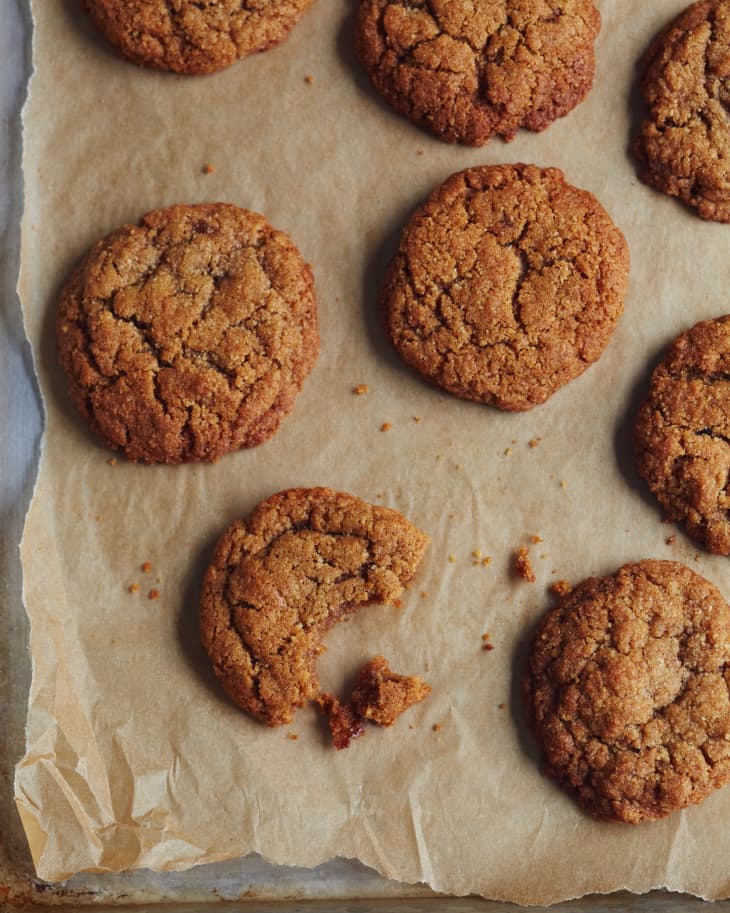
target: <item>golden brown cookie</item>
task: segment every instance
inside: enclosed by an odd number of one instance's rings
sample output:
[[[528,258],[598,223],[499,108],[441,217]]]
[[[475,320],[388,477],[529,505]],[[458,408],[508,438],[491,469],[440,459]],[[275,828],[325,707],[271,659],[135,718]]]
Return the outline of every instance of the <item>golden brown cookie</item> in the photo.
[[[68,377],[72,398],[93,429],[113,448],[121,448],[132,461],[172,463],[213,460],[234,449],[255,446],[273,435],[290,408],[315,360],[319,347],[312,272],[288,236],[272,228],[262,216],[228,204],[179,205],[146,214],[138,226],[126,225],[96,243],[72,275],[62,293],[57,318],[57,340],[60,362]]]
[[[730,104],[730,0],[702,0],[685,9],[654,41],[647,52],[642,87],[647,113],[635,145],[642,180],[668,194],[680,198],[695,208],[701,218],[730,223],[730,125],[727,118]]]
[[[701,322],[677,338],[653,373],[647,398],[638,412],[635,428],[635,450],[638,469],[671,520],[684,524],[690,536],[717,554],[730,554],[730,362],[730,315]]]
[[[448,141],[482,146],[495,134],[510,140],[522,126],[538,132],[573,109],[591,89],[595,68],[594,43],[600,29],[600,15],[591,0],[507,0],[499,3],[481,0],[360,0],[356,31],[356,53],[376,88],[397,111]]]
[[[730,608],[715,587],[685,566],[674,562],[646,560],[624,566],[611,576],[589,579],[576,586],[543,620],[533,643],[524,686],[528,715],[544,750],[547,772],[597,819],[635,823],[657,819],[704,799],[730,777]]]
[[[427,379],[455,395],[515,411],[526,410],[542,402],[598,359],[610,338],[622,310],[629,266],[628,248],[623,237],[594,196],[567,183],[559,169],[520,164],[477,167],[455,174],[437,188],[407,224],[384,284],[382,298],[388,331],[402,358]]]
[[[219,0],[203,3],[192,0],[85,0],[85,6],[93,21],[108,41],[128,60],[143,66],[190,75],[210,73],[224,68],[252,53],[265,50],[284,40],[312,0]]]
[[[338,620],[369,604],[393,602],[415,573],[429,539],[395,510],[367,504],[354,496],[322,488],[287,490],[268,498],[257,507],[248,520],[236,522],[222,535],[205,578],[200,611],[201,638],[216,674],[230,698],[254,717],[272,726],[290,722],[296,709],[319,693],[315,659],[324,650],[323,637]]]

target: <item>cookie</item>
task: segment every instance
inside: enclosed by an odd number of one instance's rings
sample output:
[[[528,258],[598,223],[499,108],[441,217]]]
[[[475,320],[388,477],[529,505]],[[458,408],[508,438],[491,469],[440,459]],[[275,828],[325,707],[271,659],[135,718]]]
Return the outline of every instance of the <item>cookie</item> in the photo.
[[[127,59],[142,66],[189,75],[205,74],[217,71],[252,53],[266,50],[284,40],[312,0],[243,0],[218,0],[214,3],[201,3],[194,0],[85,0],[86,10],[105,38]]]
[[[529,719],[543,747],[547,772],[597,819],[636,823],[658,819],[702,800],[729,780],[730,766],[730,608],[713,584],[676,562],[647,560],[623,566],[612,576],[588,579],[577,586],[543,619],[532,646],[524,688]]]
[[[204,581],[200,612],[201,638],[217,676],[231,699],[255,718],[272,726],[290,722],[296,709],[319,694],[315,659],[324,650],[323,637],[336,622],[366,605],[393,602],[414,575],[427,546],[429,538],[394,510],[368,504],[354,496],[324,488],[286,490],[263,501],[246,521],[235,522],[221,537]]]
[[[262,216],[228,204],[177,205],[146,214],[139,225],[125,225],[96,244],[73,273],[62,292],[57,318],[57,348],[74,402],[91,426],[113,448],[121,448],[131,460],[152,463],[211,461],[234,449],[255,446],[272,436],[290,409],[317,355],[319,345],[312,272],[288,237],[270,226]]]
[[[526,410],[542,403],[601,356],[622,311],[630,259],[626,242],[596,198],[568,184],[560,170],[519,164],[477,167],[455,174],[433,191],[427,202],[410,217],[387,275],[381,297],[388,331],[403,360],[427,379],[454,395],[514,411]]]
[[[385,727],[391,727],[400,715],[412,706],[426,699],[431,692],[431,687],[418,676],[407,676],[393,672],[384,657],[379,655],[375,657],[359,670],[356,686],[351,699],[354,710],[362,718]]]
[[[690,536],[717,554],[730,555],[730,390],[730,315],[701,322],[677,338],[653,373],[647,398],[637,413],[634,436],[637,468],[664,509],[668,518],[684,525]]]
[[[685,9],[654,41],[647,52],[642,87],[642,92],[646,105],[646,116],[635,144],[642,180],[669,195],[678,197],[694,208],[703,219],[730,223],[730,126],[728,122],[730,93],[730,0],[702,0]]]
[[[591,0],[508,0],[498,3],[467,0],[360,0],[356,29],[356,55],[378,91],[398,112],[449,142],[483,145],[495,134],[511,140],[522,126],[538,132],[570,111],[584,98],[592,86],[595,67],[594,44],[600,29],[600,15]]]

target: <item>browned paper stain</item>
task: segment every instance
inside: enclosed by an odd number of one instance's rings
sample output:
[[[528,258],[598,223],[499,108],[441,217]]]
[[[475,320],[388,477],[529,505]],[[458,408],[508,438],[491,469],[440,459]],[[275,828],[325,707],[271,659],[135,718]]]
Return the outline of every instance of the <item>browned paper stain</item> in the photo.
[[[542,776],[523,727],[517,678],[526,638],[547,604],[546,585],[559,578],[575,580],[641,557],[673,557],[687,562],[730,594],[728,560],[701,555],[678,530],[674,546],[655,506],[636,484],[628,449],[629,419],[651,363],[671,337],[695,321],[726,312],[727,227],[708,224],[638,183],[627,150],[634,63],[656,29],[684,5],[677,1],[604,0],[596,85],[586,102],[544,133],[476,149],[448,147],[406,123],[374,96],[351,58],[352,5],[346,0],[317,0],[284,45],[208,78],[190,79],[140,70],[119,60],[96,39],[76,2],[35,2],[35,74],[25,118],[26,203],[21,288],[26,322],[48,415],[39,479],[22,546],[34,673],[29,705],[26,755],[17,768],[16,797],[40,877],[57,881],[78,870],[177,869],[256,851],[275,862],[311,866],[334,856],[356,857],[389,877],[454,892],[540,904],[589,892],[664,886],[716,898],[728,895],[730,789],[665,821],[635,828],[594,823]],[[272,442],[207,466],[143,467],[109,459],[68,402],[53,350],[54,302],[72,265],[99,236],[155,207],[204,200],[226,200],[261,212],[298,243],[316,276],[324,350],[292,413]],[[595,192],[630,240],[633,268],[626,312],[602,361],[537,410],[513,416],[439,394],[403,367],[384,340],[375,304],[377,286],[405,218],[435,184],[462,166],[525,160],[564,168],[569,181]],[[322,483],[398,509],[433,537],[422,571],[400,610],[375,606],[334,631],[320,666],[324,687],[339,691],[362,661],[382,651],[398,670],[422,674],[434,689],[431,697],[387,731],[373,730],[345,752],[333,752],[313,709],[301,710],[294,725],[274,732],[251,721],[222,696],[198,644],[196,611],[201,573],[220,530],[277,489]],[[530,547],[536,585],[510,576],[510,555],[535,534],[545,540]],[[472,557],[474,549],[493,559],[486,567]],[[487,630],[495,650],[480,649]]]

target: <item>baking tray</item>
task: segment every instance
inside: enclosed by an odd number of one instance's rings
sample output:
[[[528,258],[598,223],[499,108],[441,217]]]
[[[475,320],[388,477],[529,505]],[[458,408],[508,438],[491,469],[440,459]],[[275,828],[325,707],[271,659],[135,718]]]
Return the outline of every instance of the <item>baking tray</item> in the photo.
[[[12,796],[13,768],[23,751],[26,703],[31,674],[27,618],[23,609],[18,545],[36,474],[43,415],[15,288],[18,274],[23,191],[21,164],[21,113],[31,68],[31,17],[26,0],[0,0],[0,116],[4,128],[0,133],[0,291],[2,295],[0,347],[0,552],[0,758],[0,910],[78,909],[89,905],[97,910],[151,909],[188,910],[239,909],[249,911],[269,908],[285,911],[377,911],[399,913],[423,913],[433,910],[496,913],[517,909],[512,905],[471,898],[454,899],[436,895],[425,887],[402,885],[386,880],[356,861],[337,859],[311,870],[273,866],[256,856],[176,873],[81,874],[62,884],[50,885],[36,879]],[[656,892],[640,897],[624,894],[589,898],[553,906],[550,910],[583,913],[656,910],[662,913],[703,908],[704,902],[685,896]],[[730,900],[714,906],[720,911],[730,911]]]

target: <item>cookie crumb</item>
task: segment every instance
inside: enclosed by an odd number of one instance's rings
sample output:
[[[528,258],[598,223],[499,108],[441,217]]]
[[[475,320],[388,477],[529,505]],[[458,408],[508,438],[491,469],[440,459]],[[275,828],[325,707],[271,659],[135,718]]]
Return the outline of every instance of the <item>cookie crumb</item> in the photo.
[[[529,549],[525,547],[521,547],[517,551],[514,557],[514,572],[527,582],[535,582],[536,578],[529,559]]]
[[[534,449],[538,446],[542,439],[539,437],[535,437],[537,438],[532,438],[528,443],[528,445],[530,449]]]
[[[216,169],[211,163],[205,163],[202,168],[202,173],[209,175],[214,173]]]
[[[154,588],[149,591],[148,596],[149,600],[155,600],[159,597],[160,593],[158,589]]]
[[[482,559],[482,566],[487,566],[491,564],[492,558],[489,556],[487,556]]]
[[[419,423],[422,421],[422,417],[420,416],[414,415],[413,417],[413,421],[417,423]]]
[[[358,716],[385,727],[391,727],[400,715],[415,704],[419,703],[429,696],[432,688],[418,676],[406,676],[391,671],[384,657],[376,656],[359,671],[357,683],[351,699],[353,707]]]
[[[335,748],[339,750],[347,748],[353,739],[360,737],[364,731],[364,725],[362,717],[357,713],[351,704],[340,702],[333,694],[325,693],[316,697],[316,702],[323,714],[327,717],[327,721]]]
[[[115,457],[111,457],[106,461],[109,466],[114,466],[118,463]]]
[[[426,591],[421,591],[420,596],[422,599],[426,599],[428,596],[428,592]]]
[[[304,78],[304,82],[308,85],[313,85],[315,81],[315,77],[311,74],[307,74]]]
[[[559,484],[562,489],[566,489],[566,485],[565,481],[561,480]]]
[[[359,396],[369,393],[369,386],[366,384],[358,384],[352,388],[352,393]]]
[[[149,573],[152,569],[152,565],[150,561],[145,561],[141,566],[141,570],[145,573]]]
[[[488,641],[483,644],[482,649],[485,651],[491,651],[495,649],[495,645]]]
[[[386,422],[381,425],[380,430],[382,432],[386,432],[392,429],[393,426],[391,422]]]
[[[424,155],[424,149],[420,148],[416,150],[416,154],[420,156]]]
[[[294,741],[298,740],[299,736],[295,733],[288,733],[286,737],[290,740]]]
[[[448,559],[450,563],[456,563],[457,559],[455,554],[451,553],[450,555],[449,553]]]
[[[530,540],[533,544],[537,544],[542,542],[544,541],[541,537],[537,535],[532,535],[534,536],[531,536]]]
[[[665,544],[668,545],[672,545],[674,544],[676,540],[676,536],[675,535],[671,535],[665,540]]]
[[[509,447],[504,450],[504,456],[507,456],[511,454],[512,453],[512,449],[513,448]]]
[[[482,554],[481,550],[477,549],[473,549],[472,554],[473,558],[477,559],[481,559],[483,557]]]
[[[139,591],[140,587],[139,583],[133,582],[135,583],[130,584],[127,590],[131,593],[135,593]]]
[[[556,581],[549,587],[549,591],[554,595],[560,598],[563,598],[572,592],[572,585],[566,580],[563,579]]]
[[[443,729],[442,728],[441,724],[433,724],[432,729],[435,732],[439,732]]]
[[[393,606],[397,609],[402,609],[403,603],[401,599],[397,598],[392,601]]]
[[[501,710],[506,708],[506,703],[501,703],[499,704],[498,705],[498,709],[500,709]]]

